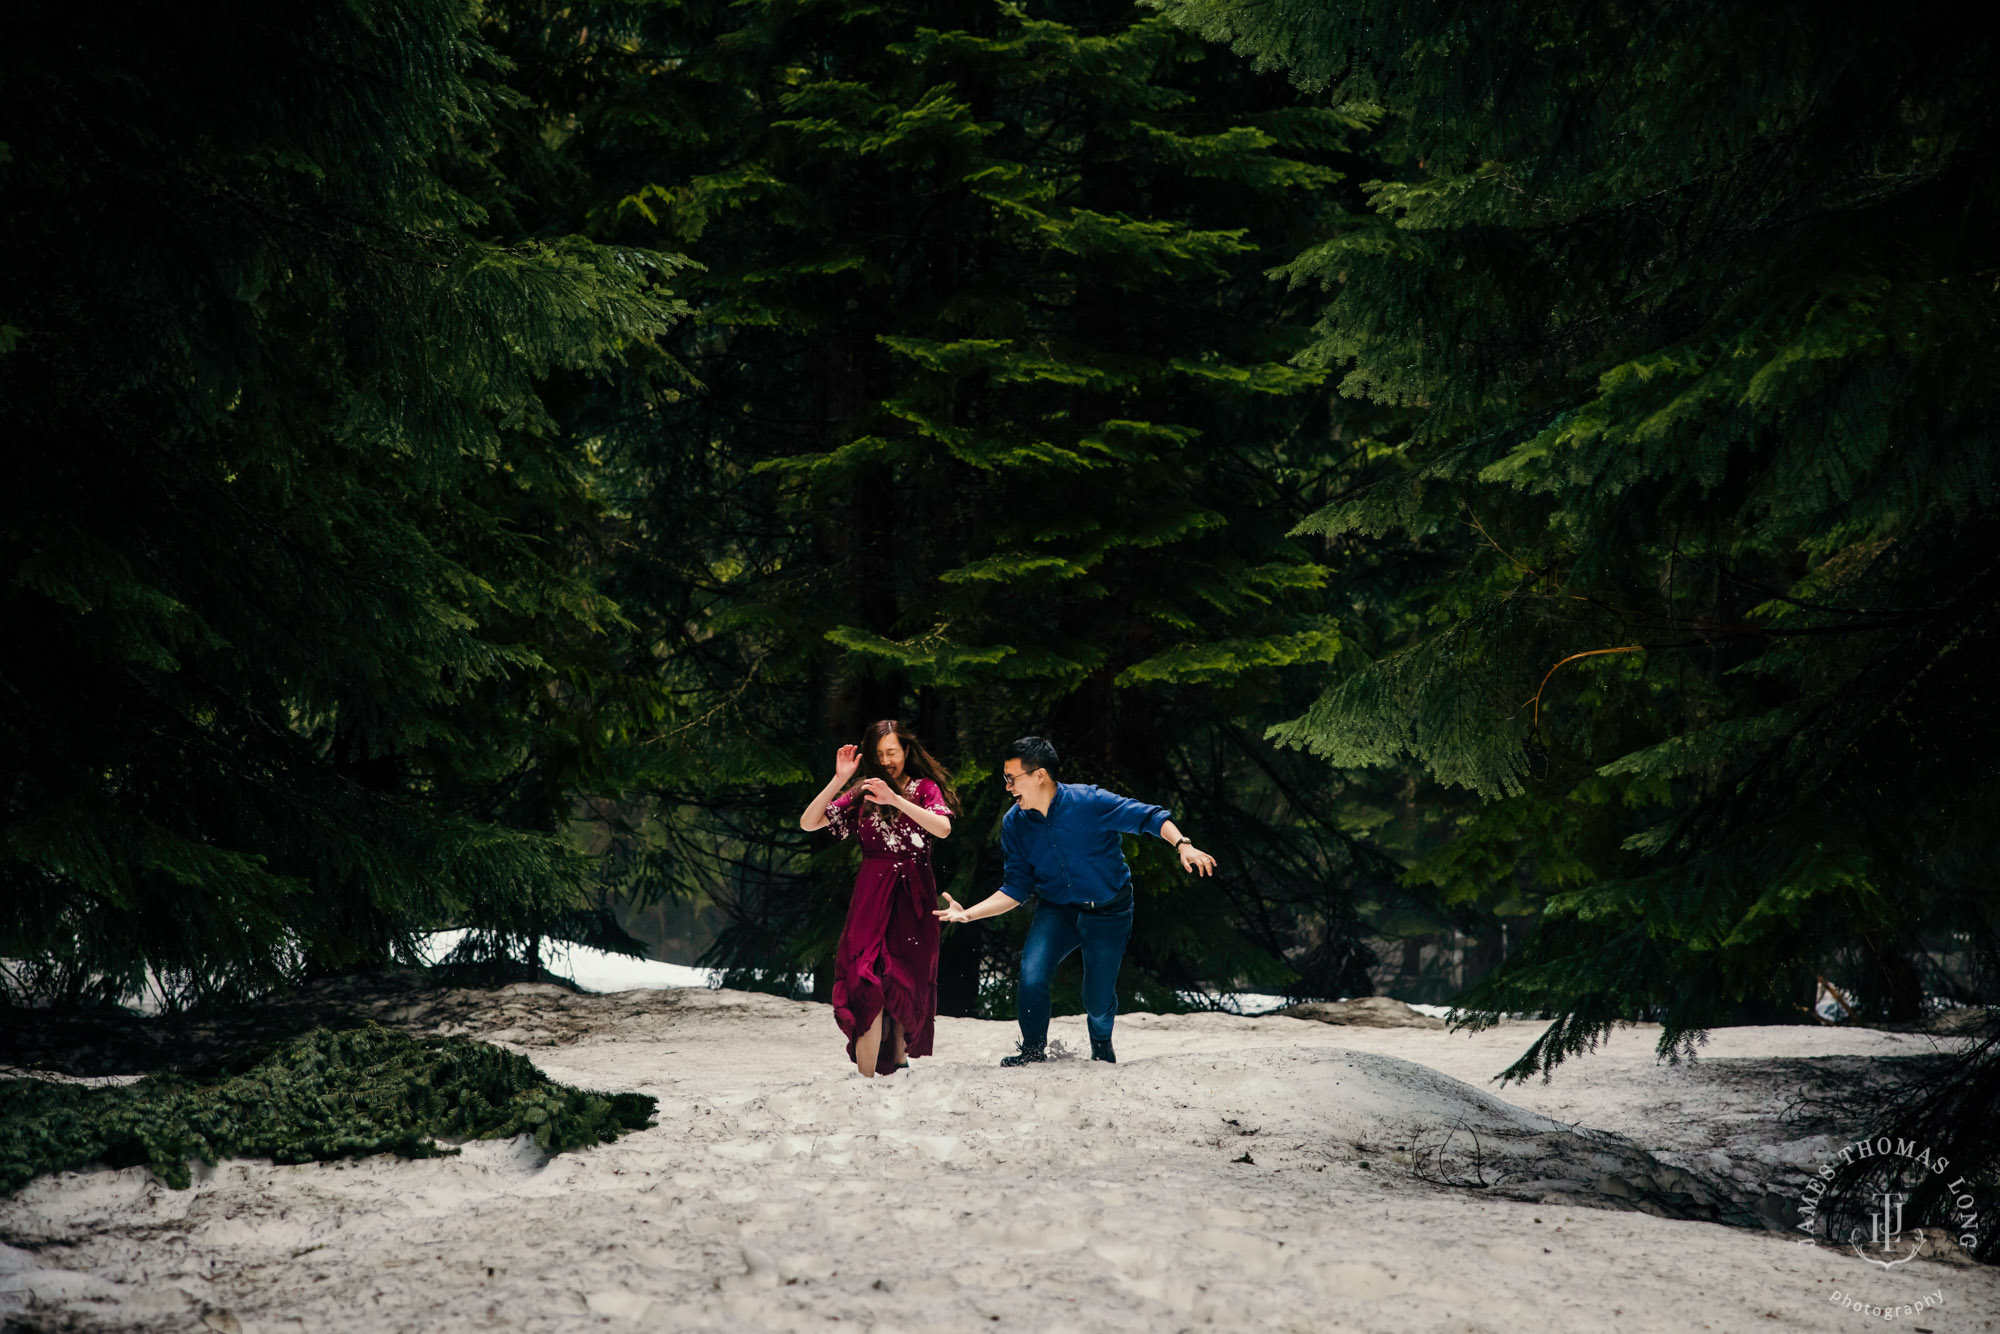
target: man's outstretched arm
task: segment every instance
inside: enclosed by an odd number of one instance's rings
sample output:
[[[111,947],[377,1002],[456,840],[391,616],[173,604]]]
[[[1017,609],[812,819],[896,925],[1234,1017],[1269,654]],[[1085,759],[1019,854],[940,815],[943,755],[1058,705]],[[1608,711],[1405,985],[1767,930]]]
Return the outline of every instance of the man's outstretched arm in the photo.
[[[948,892],[943,895],[950,907],[943,909],[935,910],[933,915],[945,922],[964,923],[1001,915],[1017,907],[1019,902],[1004,892],[997,891],[984,900],[969,908],[959,905]]]
[[[934,916],[945,922],[963,923],[1001,915],[1013,909],[1033,893],[1033,874],[1010,821],[1003,821],[1000,836],[1003,859],[1002,889],[969,908],[960,905],[948,893],[944,895],[949,907],[934,911]]]
[[[1095,808],[1108,827],[1122,833],[1139,834],[1154,833],[1173,847],[1185,871],[1207,875],[1213,874],[1217,862],[1212,856],[1199,850],[1177,827],[1166,808],[1138,801],[1101,788],[1088,789]]]

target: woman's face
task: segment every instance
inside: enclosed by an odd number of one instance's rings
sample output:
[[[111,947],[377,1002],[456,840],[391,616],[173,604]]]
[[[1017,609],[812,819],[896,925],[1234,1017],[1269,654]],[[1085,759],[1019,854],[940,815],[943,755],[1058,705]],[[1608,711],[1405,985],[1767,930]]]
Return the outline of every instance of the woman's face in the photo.
[[[900,780],[905,762],[905,751],[895,733],[892,732],[881,737],[877,744],[876,759],[881,769],[893,780]]]

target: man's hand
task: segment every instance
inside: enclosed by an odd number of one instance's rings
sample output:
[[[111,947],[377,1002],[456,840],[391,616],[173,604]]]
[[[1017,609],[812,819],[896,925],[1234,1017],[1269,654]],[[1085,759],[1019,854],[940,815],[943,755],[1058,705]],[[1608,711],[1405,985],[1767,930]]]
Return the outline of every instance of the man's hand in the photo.
[[[1216,862],[1212,856],[1201,851],[1191,844],[1182,845],[1178,850],[1179,858],[1185,872],[1196,872],[1205,876],[1213,874]]]
[[[860,766],[860,759],[858,747],[851,745],[846,745],[837,750],[835,770],[836,777],[842,784],[851,779]]]
[[[965,923],[971,920],[966,909],[962,906],[947,892],[942,895],[949,906],[944,909],[934,910],[933,915],[944,922],[955,923]]]

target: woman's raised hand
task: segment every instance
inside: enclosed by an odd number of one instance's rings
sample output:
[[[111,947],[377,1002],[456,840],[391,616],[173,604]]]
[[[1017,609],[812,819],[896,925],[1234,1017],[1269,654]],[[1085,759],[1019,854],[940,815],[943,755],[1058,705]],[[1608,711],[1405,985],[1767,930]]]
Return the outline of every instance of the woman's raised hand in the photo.
[[[870,777],[863,780],[862,787],[867,799],[879,805],[886,806],[893,805],[900,796],[885,780],[877,777]]]
[[[858,769],[860,764],[859,748],[851,744],[840,747],[836,754],[835,774],[837,779],[844,783],[851,779]]]

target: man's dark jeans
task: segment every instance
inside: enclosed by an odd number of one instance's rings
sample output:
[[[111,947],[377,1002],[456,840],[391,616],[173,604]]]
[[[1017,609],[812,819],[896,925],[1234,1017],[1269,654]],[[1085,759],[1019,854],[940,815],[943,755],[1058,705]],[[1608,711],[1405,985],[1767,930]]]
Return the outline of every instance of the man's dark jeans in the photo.
[[[1045,1046],[1051,1006],[1051,980],[1058,964],[1080,948],[1083,954],[1083,997],[1090,1036],[1096,1042],[1110,1039],[1117,1010],[1116,978],[1134,921],[1130,889],[1100,908],[1042,902],[1037,907],[1027,935],[1021,963],[1018,1015],[1024,1049],[1035,1050]]]

